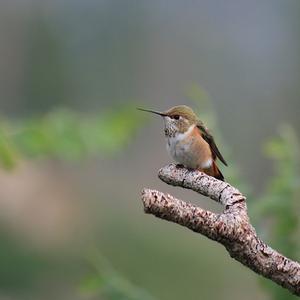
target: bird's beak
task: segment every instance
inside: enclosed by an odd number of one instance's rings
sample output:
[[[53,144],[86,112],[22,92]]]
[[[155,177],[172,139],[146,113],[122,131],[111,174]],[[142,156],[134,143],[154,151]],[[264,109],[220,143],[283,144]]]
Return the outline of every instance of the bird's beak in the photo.
[[[153,111],[155,110],[149,110],[141,108],[136,108],[139,110],[152,113],[159,115],[163,117],[167,116],[167,114],[163,112]]]

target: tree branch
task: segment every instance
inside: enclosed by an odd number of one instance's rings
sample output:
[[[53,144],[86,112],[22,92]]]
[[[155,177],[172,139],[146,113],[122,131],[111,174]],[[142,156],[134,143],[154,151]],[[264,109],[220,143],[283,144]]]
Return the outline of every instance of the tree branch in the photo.
[[[184,168],[180,168],[173,163],[159,170],[159,178],[166,183],[174,186],[178,186],[192,190],[210,198],[225,206],[222,214],[217,214],[203,209],[181,200],[177,199],[170,195],[154,190],[144,189],[142,193],[142,198],[145,212],[186,227],[224,245],[231,257],[235,259],[259,274],[270,279],[300,297],[300,264],[287,258],[270,247],[258,238],[255,230],[249,220],[247,212],[246,199],[238,190],[227,183],[220,181],[201,172],[197,171],[191,171]]]

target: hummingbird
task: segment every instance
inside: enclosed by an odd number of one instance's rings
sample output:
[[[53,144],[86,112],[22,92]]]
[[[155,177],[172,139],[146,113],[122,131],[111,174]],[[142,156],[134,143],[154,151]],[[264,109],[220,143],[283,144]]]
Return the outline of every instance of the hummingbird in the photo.
[[[228,165],[219,150],[209,130],[197,116],[191,108],[185,105],[179,105],[171,108],[166,111],[162,112],[140,108],[137,109],[139,110],[159,115],[164,119],[164,132],[166,140],[167,149],[172,158],[178,163],[190,169],[201,171],[220,180],[224,181],[224,177],[216,163],[217,158],[226,166]]]

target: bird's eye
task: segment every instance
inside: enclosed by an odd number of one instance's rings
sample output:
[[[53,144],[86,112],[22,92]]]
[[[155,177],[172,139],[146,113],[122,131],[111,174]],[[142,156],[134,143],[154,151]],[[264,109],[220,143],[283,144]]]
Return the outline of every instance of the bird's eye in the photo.
[[[172,117],[176,120],[179,120],[180,116],[179,115],[175,115]]]

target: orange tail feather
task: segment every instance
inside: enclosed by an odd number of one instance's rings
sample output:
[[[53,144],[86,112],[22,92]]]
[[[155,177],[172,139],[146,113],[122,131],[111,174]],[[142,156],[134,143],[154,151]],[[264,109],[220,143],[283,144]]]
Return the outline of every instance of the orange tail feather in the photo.
[[[223,174],[222,174],[217,165],[214,161],[212,165],[210,168],[202,170],[205,173],[210,176],[212,176],[222,181],[225,181]]]
[[[222,181],[225,181],[224,177],[220,170],[216,164],[214,161],[212,166],[214,170],[214,174],[213,176],[218,179]]]

